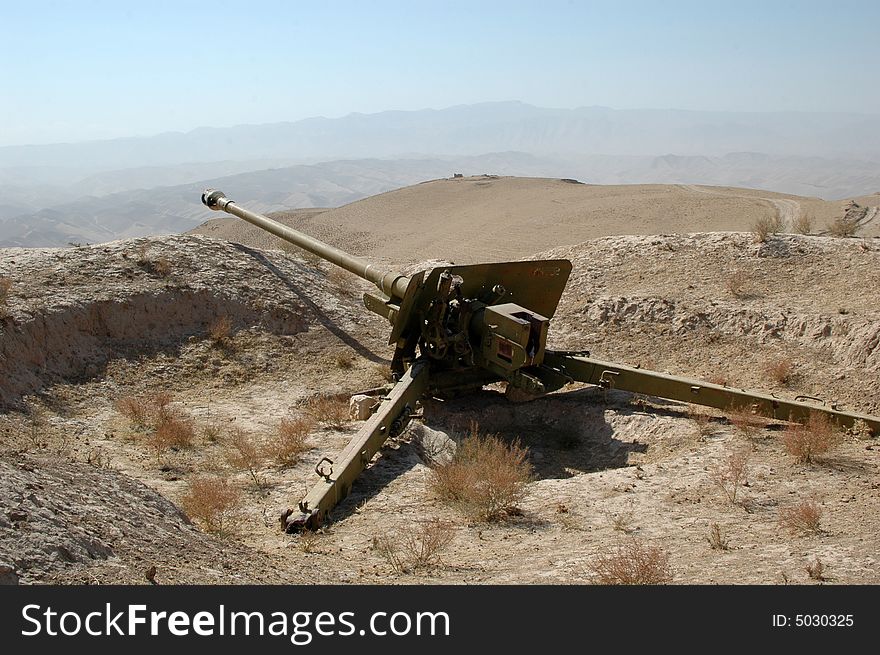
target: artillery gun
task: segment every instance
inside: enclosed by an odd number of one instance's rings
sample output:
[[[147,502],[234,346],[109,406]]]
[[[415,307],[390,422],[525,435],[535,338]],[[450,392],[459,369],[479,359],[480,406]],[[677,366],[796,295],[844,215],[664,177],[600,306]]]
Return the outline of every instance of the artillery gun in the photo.
[[[377,266],[266,217],[238,206],[220,191],[207,189],[201,199],[207,207],[237,216],[374,284],[381,294],[364,293],[364,307],[386,318],[392,325],[389,344],[395,347],[390,369],[395,384],[372,415],[335,459],[324,457],[314,469],[320,479],[294,509],[285,510],[281,521],[287,532],[318,527],[337,503],[347,496],[354,482],[386,440],[400,434],[413,416],[418,400],[427,395],[440,396],[497,382],[507,382],[507,395],[519,399],[537,397],[577,382],[727,410],[744,410],[782,421],[805,422],[815,412],[826,416],[841,427],[851,428],[859,421],[875,434],[880,433],[880,417],[849,412],[815,398],[800,396],[793,400],[595,359],[584,351],[556,351],[546,349],[548,329],[572,269],[571,261],[561,259],[444,266],[407,275]]]

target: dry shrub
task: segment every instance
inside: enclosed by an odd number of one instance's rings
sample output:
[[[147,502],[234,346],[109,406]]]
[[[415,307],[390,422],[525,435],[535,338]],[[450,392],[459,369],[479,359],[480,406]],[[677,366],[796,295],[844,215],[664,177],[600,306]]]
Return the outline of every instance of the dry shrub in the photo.
[[[826,581],[825,573],[827,566],[817,557],[814,562],[805,566],[805,570],[811,579],[819,581]]]
[[[778,221],[778,218],[766,216],[762,216],[753,223],[751,230],[757,243],[765,243],[768,239],[770,235],[776,232],[775,226]]]
[[[146,242],[139,244],[137,251],[136,263],[140,266],[146,268],[151,264],[151,259],[148,252],[149,244]]]
[[[496,435],[480,435],[477,425],[473,422],[467,435],[459,444],[451,461],[433,468],[430,484],[431,490],[441,498],[458,505],[469,514],[480,520],[488,521],[500,519],[506,514],[510,514],[525,494],[527,484],[531,480],[532,470],[527,458],[528,450],[516,442],[508,445]]]
[[[867,422],[861,419],[855,419],[852,426],[847,432],[856,438],[865,440],[870,439],[876,436],[880,436],[880,434],[875,435],[875,431],[869,426]]]
[[[797,462],[804,464],[813,463],[815,457],[823,455],[828,452],[841,441],[841,437],[830,418],[820,412],[812,412],[806,424],[792,424],[786,428],[782,436],[782,440],[786,450],[790,455],[794,456]]]
[[[712,419],[712,417],[695,408],[689,412],[689,416],[695,423],[701,436],[712,436],[717,430],[717,425]]]
[[[632,521],[633,517],[632,514],[622,513],[621,514],[611,515],[608,516],[614,530],[626,534],[630,534],[635,530],[632,526]]]
[[[200,476],[190,480],[188,490],[181,500],[181,506],[187,515],[200,523],[206,531],[221,534],[230,527],[236,516],[236,511],[240,501],[240,492],[225,479],[217,476]]]
[[[154,260],[148,253],[149,245],[147,242],[141,244],[138,248],[136,261],[137,265],[149,273],[157,275],[161,277],[167,277],[170,273],[172,269],[171,261],[164,257],[160,257]]]
[[[732,425],[744,436],[751,439],[758,435],[762,429],[766,426],[766,420],[741,407],[733,407],[727,411],[728,422]]]
[[[308,399],[303,405],[303,410],[322,426],[335,429],[340,429],[344,427],[350,422],[349,405],[349,398],[343,394],[320,394]]]
[[[136,427],[145,427],[151,419],[152,406],[147,401],[145,397],[139,396],[127,396],[118,399],[115,403],[115,408],[118,413],[124,416]]]
[[[791,359],[783,357],[767,363],[765,367],[765,372],[777,385],[784,386],[790,382],[794,371],[794,365]]]
[[[426,568],[440,563],[440,554],[452,541],[454,534],[449,523],[435,519],[407,532],[403,541],[405,550],[414,569]]]
[[[231,430],[224,445],[224,453],[227,461],[234,469],[246,471],[251,477],[257,488],[262,488],[264,481],[259,472],[262,463],[261,450],[254,439],[239,427]]]
[[[860,228],[859,221],[857,218],[845,215],[834,220],[828,227],[830,234],[836,237],[847,237],[854,236]]]
[[[666,584],[672,582],[673,576],[669,555],[661,548],[645,544],[634,538],[596,556],[588,567],[600,585],[647,585]]]
[[[9,297],[12,284],[12,280],[7,277],[0,277],[0,317],[5,317],[8,311],[6,307]]]
[[[386,534],[381,536],[373,536],[372,548],[382,556],[391,567],[395,573],[406,573],[409,569],[397,543],[390,535]]]
[[[388,382],[393,382],[393,377],[389,366],[384,364],[380,364],[376,363],[372,368],[375,378],[383,383]]]
[[[779,515],[779,521],[781,525],[793,534],[814,534],[820,532],[820,524],[822,513],[821,507],[814,500],[804,500],[793,506],[781,509]]]
[[[631,500],[627,509],[623,511],[615,513],[609,512],[604,512],[614,530],[626,534],[630,534],[635,531],[634,522],[635,518],[634,509],[634,505]]]
[[[355,359],[351,354],[343,351],[342,351],[335,354],[334,361],[337,367],[341,369],[347,370],[353,368]]]
[[[716,462],[710,469],[710,477],[713,483],[721,489],[730,503],[736,503],[738,491],[747,480],[749,469],[750,452],[744,449],[730,450],[720,462]]]
[[[306,441],[316,425],[312,419],[304,417],[282,419],[275,434],[266,447],[266,454],[281,466],[292,466],[298,462],[302,454],[308,450]]]
[[[164,392],[156,392],[147,395],[146,398],[156,409],[156,415],[159,416],[161,411],[167,408],[173,400],[173,398],[170,393]]]
[[[170,447],[175,448],[187,448],[191,446],[195,435],[195,430],[191,420],[173,412],[164,411],[161,418],[158,422],[155,430],[157,434],[163,435],[163,439],[167,441]]]
[[[769,224],[772,235],[783,232],[785,228],[785,225],[782,216],[776,211],[769,219]]]
[[[152,271],[157,275],[161,277],[166,277],[171,274],[172,266],[170,260],[164,257],[160,257],[152,263]]]
[[[396,573],[405,573],[415,570],[428,568],[441,564],[440,554],[451,542],[454,536],[449,523],[435,519],[417,527],[406,530],[400,540],[393,539],[389,534],[374,538],[373,546],[386,560]]]
[[[720,526],[717,522],[713,522],[710,526],[710,529],[707,538],[711,549],[716,550],[729,550],[729,544],[726,535],[724,535]]]
[[[229,317],[224,315],[216,318],[208,327],[208,336],[214,346],[222,346],[228,343],[232,329],[232,323]]]
[[[145,437],[145,442],[151,449],[155,451],[157,464],[161,464],[162,460],[162,456],[171,446],[168,433],[163,431],[154,430]]]
[[[749,282],[749,277],[743,270],[734,270],[727,277],[724,284],[727,291],[735,298],[742,298],[747,294],[746,288]]]
[[[115,404],[115,410],[130,420],[133,425],[137,428],[156,427],[169,412],[168,407],[172,400],[172,396],[164,391],[140,396],[127,396],[118,399]]]
[[[807,235],[811,233],[813,228],[814,219],[812,215],[801,212],[798,216],[795,222],[794,228],[797,233]]]
[[[192,421],[172,411],[166,407],[162,407],[159,411],[153,428],[146,438],[148,445],[156,452],[157,462],[161,462],[162,454],[169,449],[179,450],[191,447],[195,435],[195,431]]]
[[[301,551],[306,554],[309,554],[317,552],[320,545],[320,537],[317,532],[310,530],[303,530],[300,534],[298,540],[298,544]]]
[[[216,443],[221,437],[223,430],[221,423],[215,420],[209,422],[202,426],[202,436],[204,440],[210,443]]]
[[[111,464],[112,460],[111,456],[104,452],[100,445],[99,447],[90,451],[87,456],[86,463],[101,469],[111,469]]]

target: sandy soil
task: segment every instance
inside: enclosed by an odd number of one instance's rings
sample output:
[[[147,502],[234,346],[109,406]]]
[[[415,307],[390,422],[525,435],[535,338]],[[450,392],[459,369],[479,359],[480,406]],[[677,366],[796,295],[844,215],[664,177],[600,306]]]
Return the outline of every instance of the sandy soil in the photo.
[[[316,479],[312,467],[344,446],[358,425],[314,428],[302,461],[284,468],[263,457],[253,476],[228,462],[228,439],[238,428],[259,444],[271,440],[281,418],[304,415],[302,401],[321,391],[345,394],[382,384],[388,325],[359,307],[356,283],[286,252],[257,250],[202,236],[181,236],[72,249],[0,251],[0,275],[13,281],[0,328],[0,468],[0,575],[25,583],[145,582],[145,570],[155,565],[157,582],[567,583],[595,581],[590,565],[601,552],[635,538],[668,552],[676,583],[817,583],[804,568],[819,558],[831,583],[880,583],[876,536],[880,530],[880,441],[849,435],[830,455],[811,465],[797,464],[780,443],[781,424],[740,428],[721,413],[614,392],[575,387],[531,403],[511,404],[496,390],[424,406],[424,418],[383,450],[319,534],[306,537],[281,534],[276,521],[278,512],[296,502]],[[880,413],[880,276],[880,245],[876,240],[784,235],[759,245],[748,233],[676,234],[657,213],[652,235],[609,236],[541,251],[543,240],[532,241],[527,255],[569,257],[575,269],[549,335],[552,346],[590,349],[594,355],[685,375],[718,377],[788,396],[805,393],[835,399],[861,411]],[[483,429],[526,444],[535,475],[518,514],[496,524],[476,522],[430,495],[425,438],[454,439],[473,418]],[[172,394],[171,407],[197,425],[193,446],[157,456],[114,403],[120,398],[160,391]],[[209,535],[190,522],[177,507],[193,478],[207,472],[227,478],[243,497],[226,536]],[[375,545],[386,538],[402,549],[408,533],[436,518],[453,537],[438,563],[401,573]],[[751,469],[735,503],[728,501],[712,471],[733,452],[748,452]],[[823,510],[819,532],[793,535],[779,522],[784,509],[811,499]],[[508,182],[471,180],[420,185],[432,199],[445,184],[448,204]],[[781,358],[791,359],[794,375],[783,387],[773,381],[765,366]],[[231,336],[218,345],[208,332],[219,315],[231,319]],[[746,201],[704,191],[675,190],[709,204]],[[711,549],[707,538],[714,523],[728,541],[728,550]],[[761,212],[788,198],[755,191]],[[438,250],[450,237],[447,224],[435,223]],[[503,258],[516,256],[526,244],[505,241]],[[590,189],[572,183],[545,181],[551,189]],[[429,245],[413,238],[410,263]],[[666,190],[645,188],[649,205]],[[736,271],[743,273],[734,292],[728,282]],[[558,235],[570,232],[562,223],[546,231]],[[302,225],[324,214],[301,214]]]
[[[750,231],[758,219],[779,217],[787,231],[794,231],[794,223],[801,213],[812,218],[814,232],[821,233],[837,216],[842,216],[845,203],[746,189],[689,185],[590,185],[551,179],[483,176],[437,180],[381,194],[336,209],[281,213],[274,216],[310,234],[357,254],[392,262],[417,261],[441,257],[459,264],[516,259],[547,249],[611,235],[724,231]],[[281,247],[279,241],[261,234],[259,230],[235,218],[218,218],[193,231],[265,247]],[[865,237],[880,236],[880,225],[875,220],[859,233]],[[862,206],[880,206],[880,195],[859,199]]]

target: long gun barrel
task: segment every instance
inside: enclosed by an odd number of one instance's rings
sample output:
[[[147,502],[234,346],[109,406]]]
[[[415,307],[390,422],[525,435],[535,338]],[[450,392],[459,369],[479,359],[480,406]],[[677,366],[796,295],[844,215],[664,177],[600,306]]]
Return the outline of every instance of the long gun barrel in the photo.
[[[312,237],[284,225],[267,217],[240,207],[233,201],[227,198],[221,190],[207,189],[202,195],[202,203],[212,210],[223,211],[238,217],[282,239],[316,255],[374,284],[389,297],[404,298],[409,282],[409,278],[397,272],[380,268],[361,258],[352,255]]]
[[[335,461],[324,457],[315,469],[321,479],[295,509],[287,510],[283,516],[284,529],[316,528],[327,514],[348,493],[354,480],[388,438],[401,433],[413,414],[418,400],[425,394],[442,395],[480,387],[504,380],[512,400],[542,395],[576,382],[737,411],[752,411],[776,419],[807,422],[817,413],[846,428],[864,427],[875,434],[880,433],[880,417],[851,412],[804,397],[788,400],[776,396],[699,381],[593,359],[585,352],[554,351],[546,348],[548,329],[572,269],[570,261],[561,259],[444,266],[407,275],[381,268],[259,214],[240,208],[220,191],[208,189],[201,198],[205,206],[237,216],[376,285],[383,295],[363,294],[366,308],[389,319],[392,328],[389,344],[395,347],[390,370],[397,383]]]

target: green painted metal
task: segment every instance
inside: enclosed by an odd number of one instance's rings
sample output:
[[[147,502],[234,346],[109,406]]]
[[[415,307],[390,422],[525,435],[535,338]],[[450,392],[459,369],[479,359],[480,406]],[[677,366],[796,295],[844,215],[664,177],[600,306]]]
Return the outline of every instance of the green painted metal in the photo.
[[[462,297],[479,299],[487,305],[496,305],[502,303],[513,303],[549,318],[553,317],[572,270],[571,262],[563,259],[523,261],[440,267],[432,270],[425,280],[424,286],[428,293],[422,294],[416,305],[417,310],[423,308],[434,298],[430,291],[437,289],[440,275],[446,272],[461,280],[460,291]],[[495,292],[495,286],[503,288]]]
[[[785,421],[806,422],[812,413],[824,414],[842,427],[852,428],[856,421],[861,421],[875,434],[880,434],[880,418],[843,410],[835,406],[781,398],[770,394],[720,385],[689,378],[670,375],[592,358],[576,353],[560,351],[546,351],[544,361],[545,365],[574,380],[610,389],[616,389],[727,410],[743,410],[752,411],[763,416]]]
[[[276,236],[339,266],[348,271],[375,284],[385,295],[403,298],[409,283],[409,278],[397,272],[378,267],[361,258],[356,257],[321,241],[264,216],[240,207],[218,190],[208,189],[202,194],[202,201],[209,209],[230,213]]]
[[[382,295],[364,294],[365,308],[386,318],[392,326],[389,343],[396,347],[390,370],[399,382],[335,460],[323,458],[315,470],[321,479],[300,502],[297,510],[289,510],[282,516],[286,530],[317,527],[337,503],[347,496],[354,481],[387,439],[403,429],[424,394],[443,395],[467,392],[493,382],[508,381],[508,398],[524,400],[557,390],[574,381],[727,410],[746,410],[779,420],[806,422],[814,412],[824,414],[843,427],[853,427],[859,420],[876,434],[880,434],[880,418],[802,399],[789,400],[758,392],[734,388],[590,358],[586,353],[545,350],[548,329],[572,270],[569,260],[542,260],[439,267],[407,276],[374,265],[270,219],[237,206],[221,192],[208,189],[201,198],[208,207],[235,215],[375,284]]]
[[[352,484],[387,439],[398,435],[406,426],[416,407],[416,403],[427,390],[429,375],[429,363],[418,359],[406,372],[402,378],[382,401],[378,409],[355,434],[348,445],[332,460],[324,457],[315,468],[321,478],[298,505],[299,513],[290,510],[281,517],[286,530],[314,529],[321,524],[329,511],[349,494]]]

